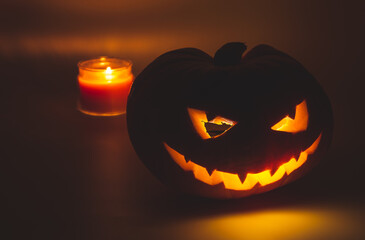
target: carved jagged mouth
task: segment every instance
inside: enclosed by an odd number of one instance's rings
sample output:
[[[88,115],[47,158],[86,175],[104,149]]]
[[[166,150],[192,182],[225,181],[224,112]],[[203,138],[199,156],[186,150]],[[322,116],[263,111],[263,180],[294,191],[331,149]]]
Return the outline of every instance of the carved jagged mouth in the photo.
[[[223,183],[226,189],[235,190],[251,190],[257,184],[264,186],[278,181],[286,175],[290,175],[294,171],[299,168],[307,161],[308,155],[313,154],[317,148],[320,141],[322,133],[321,133],[309,148],[301,152],[298,158],[293,157],[288,161],[284,163],[271,175],[271,168],[257,173],[247,173],[245,180],[242,182],[237,174],[230,173],[217,170],[213,170],[213,171],[210,175],[206,168],[195,163],[190,160],[186,161],[184,156],[173,149],[165,143],[164,144],[166,149],[172,158],[183,170],[188,171],[192,171],[196,179],[207,184],[211,185],[215,185]]]

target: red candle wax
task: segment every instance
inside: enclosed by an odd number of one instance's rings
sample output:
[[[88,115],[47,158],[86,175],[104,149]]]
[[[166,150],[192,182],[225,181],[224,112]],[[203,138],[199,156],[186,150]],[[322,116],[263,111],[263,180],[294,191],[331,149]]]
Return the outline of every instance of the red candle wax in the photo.
[[[130,61],[113,58],[100,57],[102,58],[78,62],[79,71],[78,82],[79,83],[80,93],[79,110],[84,113],[91,115],[104,116],[109,116],[122,114],[126,112],[127,97],[134,77],[131,71],[132,64]]]

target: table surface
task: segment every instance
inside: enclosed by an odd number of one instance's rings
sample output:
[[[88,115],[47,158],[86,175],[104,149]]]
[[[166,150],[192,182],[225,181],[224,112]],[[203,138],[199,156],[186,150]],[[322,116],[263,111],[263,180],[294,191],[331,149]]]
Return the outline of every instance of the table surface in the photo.
[[[276,1],[263,6],[257,1],[232,1],[232,5],[201,1],[172,1],[164,8],[165,1],[157,0],[157,5],[142,0],[130,3],[131,11],[123,11],[123,1],[114,12],[112,0],[106,0],[107,17],[100,20],[96,14],[103,11],[95,0],[86,6],[64,0],[44,1],[4,1],[8,4],[1,8],[0,31],[7,31],[0,36],[1,122],[0,195],[3,201],[1,215],[5,223],[0,233],[0,239],[193,239],[276,239],[280,240],[353,239],[365,239],[364,142],[365,117],[363,96],[365,69],[364,1],[335,1],[330,5],[320,1],[296,1],[295,5],[287,1]],[[95,117],[82,114],[76,108],[78,93],[76,78],[78,60],[103,55],[132,58],[134,65],[133,71],[136,75],[154,58],[167,50],[188,46],[198,47],[211,54],[225,41],[246,41],[249,48],[264,41],[292,55],[304,64],[315,76],[328,94],[334,110],[335,128],[332,146],[323,161],[306,176],[286,186],[267,193],[242,199],[221,201],[188,196],[168,189],[151,174],[137,157],[128,136],[125,115],[112,117]]]
[[[151,239],[229,239],[352,239],[359,236],[365,237],[364,222],[365,211],[361,173],[349,165],[355,156],[340,149],[331,149],[323,163],[307,176],[289,185],[265,194],[237,200],[221,201],[196,198],[171,191],[154,178],[139,160],[134,151],[128,136],[125,115],[110,117],[95,117],[82,114],[76,108],[78,93],[75,78],[77,74],[76,58],[56,59],[48,58],[28,59],[9,63],[4,69],[15,69],[8,76],[11,81],[6,83],[9,90],[4,92],[2,122],[3,129],[2,174],[2,194],[6,201],[7,221],[13,234],[49,239],[139,239],[147,237]]]

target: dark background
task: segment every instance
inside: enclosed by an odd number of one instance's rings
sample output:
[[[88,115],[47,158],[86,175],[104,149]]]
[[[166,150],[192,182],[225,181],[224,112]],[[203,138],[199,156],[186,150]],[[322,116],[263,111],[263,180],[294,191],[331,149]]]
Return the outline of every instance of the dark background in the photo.
[[[364,148],[364,79],[365,1],[207,1],[181,0],[177,1],[149,0],[122,1],[112,0],[32,0],[1,0],[0,6],[1,149],[0,190],[2,203],[1,217],[3,221],[0,239],[247,239],[365,239]],[[76,81],[78,60],[104,55],[132,59],[135,76],[153,59],[166,51],[183,47],[197,47],[212,55],[224,42],[243,41],[251,48],[259,43],[267,43],[295,57],[315,76],[328,94],[334,110],[335,128],[331,149],[318,167],[305,177],[287,186],[268,193],[239,200],[219,201],[190,197],[167,189],[152,176],[138,159],[128,138],[125,115],[107,118],[86,116],[76,110],[78,91]]]

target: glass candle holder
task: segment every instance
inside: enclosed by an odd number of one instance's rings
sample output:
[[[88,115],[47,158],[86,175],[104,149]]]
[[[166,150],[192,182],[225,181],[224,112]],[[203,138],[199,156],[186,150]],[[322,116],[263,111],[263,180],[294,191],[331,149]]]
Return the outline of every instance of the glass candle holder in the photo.
[[[100,58],[83,61],[78,63],[79,72],[78,79],[80,94],[78,107],[80,111],[86,114],[98,116],[111,116],[123,114],[126,110],[127,99],[134,77],[131,70],[132,68],[132,62],[128,60],[124,60],[115,58],[101,57]]]

